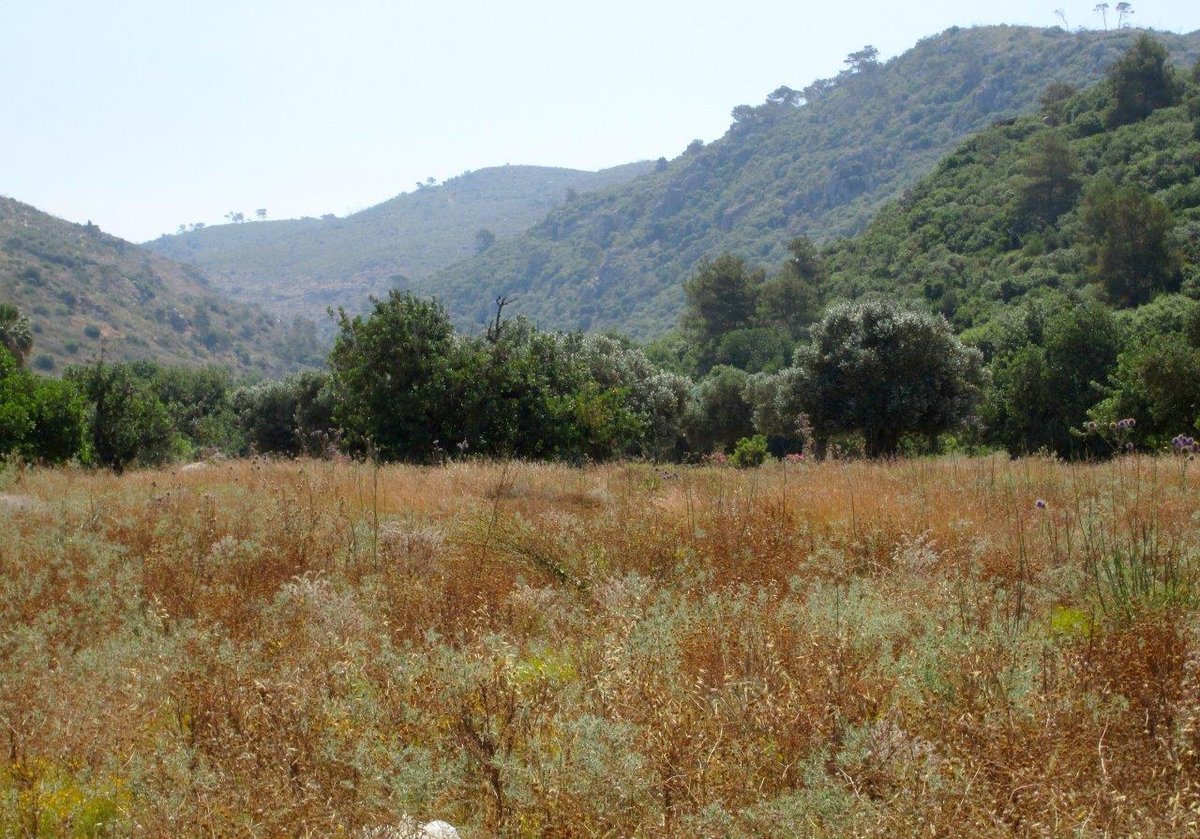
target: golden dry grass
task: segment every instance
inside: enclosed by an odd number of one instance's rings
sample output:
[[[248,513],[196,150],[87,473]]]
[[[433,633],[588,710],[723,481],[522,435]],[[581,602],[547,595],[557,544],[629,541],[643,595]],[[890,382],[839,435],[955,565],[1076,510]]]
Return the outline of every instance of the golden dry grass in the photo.
[[[771,466],[752,471],[616,465],[582,470],[534,464],[462,464],[431,468],[250,461],[123,475],[68,470],[7,473],[0,510],[0,836],[344,836],[409,815],[453,821],[468,836],[1195,836],[1199,808],[1200,632],[1196,622],[1197,491],[1184,462],[1141,457],[1093,466],[993,459]]]

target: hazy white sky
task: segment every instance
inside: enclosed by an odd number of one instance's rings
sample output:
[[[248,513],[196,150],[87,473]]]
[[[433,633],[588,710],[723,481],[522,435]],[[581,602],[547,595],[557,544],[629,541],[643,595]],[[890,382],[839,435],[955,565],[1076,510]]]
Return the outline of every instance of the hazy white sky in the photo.
[[[838,72],[847,53],[872,43],[885,59],[950,26],[989,23],[1058,24],[1055,8],[1062,7],[1071,26],[1101,27],[1090,0],[817,3],[735,0],[610,0],[583,5],[564,0],[402,2],[275,0],[229,2],[0,0],[0,192],[74,221],[92,220],[108,231],[139,242],[190,222],[218,223],[229,210],[267,208],[271,218],[351,212],[411,189],[417,181],[510,162],[592,168],[679,154],[693,137],[710,141],[725,132],[733,105],[759,102],[780,83],[796,87]],[[1183,32],[1200,29],[1200,3],[1191,0],[1134,3],[1136,25]]]

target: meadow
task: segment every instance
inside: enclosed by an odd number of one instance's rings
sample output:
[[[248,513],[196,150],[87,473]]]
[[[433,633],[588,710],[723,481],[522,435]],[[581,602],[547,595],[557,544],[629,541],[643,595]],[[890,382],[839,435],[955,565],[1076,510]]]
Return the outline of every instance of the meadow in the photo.
[[[452,821],[465,837],[1186,836],[1200,831],[1200,625],[1196,622],[1198,474],[1187,458],[1133,456],[1093,465],[998,457],[770,464],[754,469],[463,463],[427,468],[320,461],[243,460],[123,474],[68,468],[0,472],[0,836],[353,837],[408,816]]]

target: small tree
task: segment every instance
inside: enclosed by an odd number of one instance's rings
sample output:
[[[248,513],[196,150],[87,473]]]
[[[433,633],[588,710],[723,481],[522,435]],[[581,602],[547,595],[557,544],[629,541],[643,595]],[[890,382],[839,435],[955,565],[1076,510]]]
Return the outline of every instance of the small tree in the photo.
[[[1061,103],[1069,99],[1077,93],[1076,89],[1072,84],[1061,82],[1053,82],[1048,84],[1039,97],[1038,101],[1043,110],[1051,110]]]
[[[28,374],[19,368],[12,354],[0,345],[0,456],[7,455],[18,450],[33,430],[34,426],[31,395],[27,386]]]
[[[858,73],[871,68],[877,67],[880,63],[878,59],[879,51],[874,46],[868,45],[862,49],[849,54],[843,63],[847,65],[846,73]]]
[[[761,272],[751,271],[740,257],[725,253],[715,259],[702,262],[694,275],[684,283],[686,306],[683,318],[684,331],[696,342],[702,354],[701,367],[705,370],[711,363],[711,354],[717,342],[727,333],[750,326],[756,310],[758,288],[764,280]]]
[[[475,235],[475,253],[480,254],[486,251],[494,244],[496,237],[492,231],[486,228],[480,228]]]
[[[830,433],[857,431],[863,433],[869,457],[889,456],[896,452],[901,436],[909,432],[933,436],[958,426],[978,402],[984,378],[981,353],[962,344],[943,317],[901,309],[883,300],[835,306],[813,330],[813,343],[796,351],[796,366],[800,369],[802,400],[820,449]]]
[[[33,346],[33,335],[29,319],[21,314],[17,307],[6,303],[0,303],[0,346],[10,353],[18,367],[23,367],[26,359]]]
[[[1116,363],[1121,337],[1110,308],[1096,302],[1081,303],[1062,297],[1030,301],[1019,311],[1009,313],[992,367],[992,384],[982,413],[991,439],[1004,445],[1013,456],[1048,449],[1065,456],[1076,452],[1084,445],[1070,430],[1078,426],[1102,395],[1099,386],[1107,380]]]
[[[266,208],[260,208],[255,210],[256,217],[260,220],[266,220],[268,212]]]
[[[1192,430],[1200,413],[1200,378],[1194,374],[1200,364],[1200,349],[1192,346],[1182,334],[1155,335],[1146,343],[1125,348],[1119,357],[1109,396],[1089,413],[1092,419],[1106,423],[1126,417],[1136,417],[1139,436],[1156,435],[1163,441],[1180,432]]]
[[[799,92],[787,86],[781,86],[766,97],[769,104],[786,107],[795,107],[801,102],[801,96]]]
[[[49,378],[38,377],[33,394],[33,428],[21,450],[24,455],[38,461],[48,463],[63,463],[80,455],[84,449],[84,437],[86,429],[86,411],[84,399],[71,382]]]
[[[1146,117],[1156,109],[1174,104],[1179,92],[1169,60],[1169,53],[1161,43],[1144,33],[1111,69],[1107,75],[1112,95],[1112,104],[1106,116],[1109,127],[1116,127],[1136,122]],[[1118,4],[1118,12],[1129,4]]]
[[[1071,84],[1060,82],[1051,82],[1041,93],[1038,100],[1043,114],[1043,121],[1049,125],[1056,126],[1064,120],[1067,102],[1077,93],[1076,89]]]
[[[742,104],[733,108],[731,112],[731,116],[736,126],[742,126],[751,125],[759,121],[759,115],[757,110],[751,105]]]
[[[1135,306],[1147,302],[1158,292],[1169,289],[1174,281],[1179,262],[1170,238],[1174,223],[1170,209],[1155,197],[1133,183],[1117,188],[1110,180],[1097,180],[1085,196],[1081,213],[1084,226],[1093,246],[1095,274],[1114,303],[1124,306]]]
[[[734,330],[722,336],[711,353],[714,364],[733,366],[750,373],[777,371],[787,366],[795,346],[786,333],[772,327],[752,327]]]
[[[17,366],[11,354],[0,345],[0,456],[15,455],[45,463],[62,463],[79,455],[83,444],[84,418],[84,405],[79,393],[70,382],[37,376]]]
[[[249,446],[258,453],[291,456],[306,454],[319,456],[325,454],[336,439],[332,418],[332,395],[328,387],[328,374],[323,371],[305,371],[281,380],[270,381],[240,389],[233,394],[232,401],[239,426]]]
[[[791,241],[788,246],[791,256],[780,273],[762,283],[757,292],[757,319],[760,325],[773,328],[795,340],[800,338],[806,329],[819,315],[822,302],[825,267],[815,247],[807,237],[801,236]]]
[[[167,409],[153,392],[148,383],[129,364],[109,364],[101,356],[94,365],[68,370],[67,378],[75,383],[90,405],[91,452],[99,463],[119,473],[133,464],[151,465],[162,462],[170,456],[175,436]]]
[[[1068,144],[1058,131],[1047,131],[1035,137],[1025,164],[1020,186],[1020,213],[1038,224],[1053,224],[1062,213],[1072,207],[1081,187],[1078,164]]]
[[[791,367],[777,374],[760,373],[749,376],[745,390],[745,398],[752,408],[752,419],[755,430],[766,437],[771,452],[778,456],[800,451],[810,443],[807,432],[808,423],[803,402],[802,378],[797,368]]]
[[[339,332],[329,358],[335,404],[335,418],[351,449],[359,453],[373,452],[385,459],[421,460],[433,456],[437,444],[458,440],[461,418],[456,389],[460,354],[451,323],[441,304],[392,289],[386,300],[373,299],[373,311],[367,316],[349,317],[343,309],[338,315]]]
[[[684,419],[684,430],[687,441],[692,451],[699,454],[708,454],[714,451],[728,451],[738,440],[754,435],[752,408],[746,397],[747,373],[732,367],[719,366],[713,368],[709,375],[695,386]]]
[[[1128,2],[1121,2],[1116,5],[1115,9],[1118,15],[1117,28],[1123,28],[1126,24],[1126,18],[1134,14],[1132,4]]]

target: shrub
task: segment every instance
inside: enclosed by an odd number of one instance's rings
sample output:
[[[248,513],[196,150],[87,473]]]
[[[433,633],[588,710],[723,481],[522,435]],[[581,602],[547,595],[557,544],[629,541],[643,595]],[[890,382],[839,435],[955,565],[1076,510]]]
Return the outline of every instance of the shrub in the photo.
[[[690,402],[684,418],[684,430],[689,445],[694,452],[725,451],[740,439],[753,434],[752,409],[745,396],[748,377],[744,371],[724,366],[716,366],[706,378],[694,386]]]
[[[301,454],[320,455],[326,453],[331,440],[335,438],[332,416],[333,404],[326,373],[315,371],[307,371],[280,381],[271,381],[240,389],[233,394],[233,404],[239,426],[249,446],[258,453],[294,456]]]
[[[130,364],[108,364],[101,358],[96,364],[83,368],[74,368],[68,371],[68,379],[77,385],[90,404],[90,425],[92,453],[99,463],[119,473],[133,464],[150,465],[168,460],[175,446],[176,435],[167,409],[155,394],[147,381],[136,374]]]
[[[750,468],[758,466],[764,463],[768,456],[768,449],[766,437],[760,434],[740,439],[735,446],[731,459],[733,465],[739,468]]]
[[[68,382],[36,376],[17,367],[10,354],[0,347],[0,455],[13,454],[49,463],[65,462],[79,455],[83,446],[85,411],[83,401],[76,388]]]
[[[33,391],[32,414],[33,428],[22,447],[22,454],[42,462],[51,463],[62,463],[73,459],[83,453],[86,424],[86,407],[82,396],[72,383],[50,378],[37,378]]]

